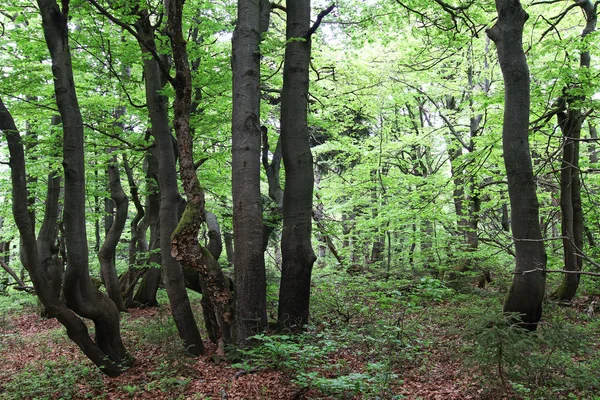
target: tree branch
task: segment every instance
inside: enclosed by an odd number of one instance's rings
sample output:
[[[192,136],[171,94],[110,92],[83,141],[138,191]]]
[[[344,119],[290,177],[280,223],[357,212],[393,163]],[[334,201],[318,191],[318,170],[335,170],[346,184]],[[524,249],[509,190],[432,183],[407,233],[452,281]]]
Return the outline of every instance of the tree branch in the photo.
[[[319,13],[315,22],[307,32],[304,37],[307,40],[309,40],[314,32],[317,30],[321,23],[324,17],[330,13],[335,7],[335,3],[333,4],[332,4],[327,8]]]
[[[130,25],[118,19],[111,14],[108,10],[103,7],[95,0],[88,0],[100,13],[116,24],[121,27],[135,37],[141,45],[143,45],[151,54],[158,64],[161,71],[167,80],[173,85],[175,84],[175,79],[170,74],[168,69],[162,60],[157,52],[147,44],[145,40],[140,36],[135,31]]]
[[[565,274],[584,275],[599,277],[600,277],[600,273],[584,271],[578,271],[556,270],[548,270],[541,268],[535,268],[533,269],[520,272],[513,272],[513,274],[518,275],[523,275],[535,272],[541,271],[547,273],[561,273]]]

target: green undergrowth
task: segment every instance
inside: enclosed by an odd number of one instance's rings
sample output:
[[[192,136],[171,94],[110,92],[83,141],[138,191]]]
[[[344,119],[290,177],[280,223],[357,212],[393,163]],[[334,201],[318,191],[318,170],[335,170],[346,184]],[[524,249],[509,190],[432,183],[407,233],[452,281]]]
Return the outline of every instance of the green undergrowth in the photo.
[[[443,281],[427,277],[412,279],[374,279],[368,277],[332,274],[315,278],[312,290],[310,323],[303,334],[262,334],[254,337],[255,347],[234,351],[232,367],[251,373],[266,369],[282,371],[298,388],[309,390],[312,398],[359,399],[399,399],[403,382],[416,372],[428,373],[432,368],[456,368],[457,379],[476,383],[480,398],[549,399],[597,399],[600,392],[600,345],[600,317],[587,311],[595,295],[583,292],[572,306],[564,307],[548,301],[544,306],[544,319],[535,333],[527,332],[514,322],[519,316],[501,313],[504,289],[496,284],[482,290],[473,286],[457,291],[448,288]],[[0,375],[0,399],[47,399],[106,398],[106,382],[100,372],[84,358],[71,359],[55,350],[72,344],[61,327],[21,338],[7,332],[14,328],[11,318],[25,312],[37,312],[37,302],[33,296],[25,294],[10,295],[11,302],[0,298],[0,334],[0,358],[37,345],[36,356],[16,373]],[[148,364],[142,379],[110,388],[116,399],[139,398],[142,394],[157,393],[176,399],[188,397],[190,384],[197,378],[196,359],[186,356],[168,307],[164,306],[138,319],[122,313],[122,330],[126,346],[136,354],[137,362]],[[197,320],[202,321],[198,295],[191,294]],[[159,291],[159,302],[166,304],[165,291]],[[447,359],[455,362],[447,367]]]
[[[599,337],[600,320],[596,319],[590,320],[588,316],[570,308],[561,307],[552,303],[545,304],[545,317],[534,333],[524,329],[519,323],[519,315],[501,312],[500,308],[479,307],[475,301],[470,304],[465,303],[457,312],[469,312],[470,316],[462,338],[462,348],[467,367],[478,371],[478,377],[485,396],[491,398],[500,398],[504,397],[528,399],[597,399],[600,391],[600,357],[598,341]]]

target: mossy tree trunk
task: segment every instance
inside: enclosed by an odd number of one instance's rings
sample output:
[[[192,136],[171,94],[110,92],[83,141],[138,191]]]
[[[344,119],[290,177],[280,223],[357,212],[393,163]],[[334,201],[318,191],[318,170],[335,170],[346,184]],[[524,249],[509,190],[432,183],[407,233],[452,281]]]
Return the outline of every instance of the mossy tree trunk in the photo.
[[[199,272],[207,291],[202,294],[208,297],[212,304],[219,329],[218,346],[217,352],[223,356],[227,344],[232,343],[233,303],[233,297],[230,291],[228,283],[219,265],[208,249],[201,246],[198,240],[198,233],[204,219],[205,207],[204,193],[197,176],[193,158],[193,146],[190,131],[190,114],[192,95],[192,87],[191,74],[187,50],[182,28],[183,0],[172,0],[167,3],[167,31],[170,38],[176,75],[172,82],[175,92],[173,125],[176,133],[181,178],[187,199],[187,203],[182,218],[171,236],[171,255],[176,259],[184,264],[186,268],[190,268]]]

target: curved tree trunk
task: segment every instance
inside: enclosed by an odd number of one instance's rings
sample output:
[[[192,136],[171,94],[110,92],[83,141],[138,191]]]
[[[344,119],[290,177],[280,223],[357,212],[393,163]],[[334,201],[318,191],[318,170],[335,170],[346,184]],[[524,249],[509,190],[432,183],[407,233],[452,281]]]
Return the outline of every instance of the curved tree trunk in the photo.
[[[529,73],[526,57],[522,45],[523,28],[528,16],[518,0],[496,0],[498,19],[496,23],[487,33],[497,46],[498,57],[504,78],[505,98],[503,129],[503,143],[504,159],[508,182],[508,189],[511,207],[511,221],[515,244],[516,263],[513,282],[504,305],[504,312],[515,312],[522,315],[522,320],[527,328],[534,330],[542,316],[542,303],[545,292],[546,272],[546,256],[539,223],[539,210],[528,139],[528,133],[530,102]]]
[[[218,354],[224,354],[224,346],[232,342],[231,331],[233,320],[233,298],[228,284],[218,263],[207,249],[201,246],[198,240],[198,234],[200,226],[204,218],[205,206],[204,193],[197,177],[193,161],[192,142],[189,123],[192,94],[192,86],[190,69],[185,41],[183,37],[182,24],[183,0],[172,0],[167,3],[167,11],[168,19],[167,28],[171,43],[176,73],[175,78],[172,82],[175,89],[174,112],[174,119],[173,123],[176,134],[180,168],[180,174],[187,199],[187,204],[181,220],[171,237],[171,254],[179,261],[183,262],[187,268],[197,270],[200,274],[207,290],[202,294],[208,296],[214,309],[219,330],[218,349]]]
[[[119,170],[117,164],[117,157],[113,156],[109,162],[108,170],[109,186],[112,201],[116,209],[116,214],[112,220],[112,224],[100,249],[98,256],[105,285],[108,295],[120,311],[124,311],[125,307],[116,270],[115,259],[116,248],[126,223],[128,212],[128,206],[129,202],[121,184]]]
[[[124,167],[131,193],[132,200],[136,209],[136,215],[131,219],[130,228],[131,235],[128,248],[128,271],[119,278],[123,300],[126,308],[133,306],[133,295],[135,286],[144,271],[141,267],[148,254],[148,243],[146,237],[146,232],[149,224],[143,207],[140,200],[138,187],[133,175],[133,173],[126,158],[124,156]]]
[[[197,355],[202,354],[204,349],[202,341],[191,307],[186,291],[182,268],[178,261],[171,254],[171,236],[177,225],[177,207],[179,199],[175,153],[173,149],[173,139],[170,131],[167,104],[167,98],[160,93],[164,86],[166,77],[162,74],[157,60],[149,57],[148,53],[151,49],[155,51],[154,29],[151,25],[146,13],[142,12],[136,26],[137,31],[144,43],[140,43],[144,57],[144,70],[147,102],[152,126],[152,133],[155,139],[158,152],[158,180],[161,199],[159,216],[161,260],[164,274],[164,282],[171,305],[172,314],[180,336],[183,340],[186,350],[192,354]]]
[[[83,321],[56,296],[40,260],[33,226],[29,217],[27,202],[28,195],[26,181],[25,159],[22,141],[11,116],[0,99],[0,129],[5,133],[9,147],[12,186],[13,206],[13,215],[21,237],[21,243],[24,248],[23,255],[24,264],[29,273],[38,296],[50,316],[55,316],[67,330],[67,334],[93,363],[99,367],[102,372],[110,376],[116,376],[120,374],[130,365],[132,360],[121,343],[119,331],[118,311],[110,300],[105,296],[103,305],[111,312],[110,316],[116,316],[116,325],[109,323],[114,320],[108,319],[98,323],[96,314],[94,320],[96,324],[96,342],[91,338]],[[50,4],[40,4],[43,15],[54,14],[62,21],[62,15],[56,6],[53,12]],[[90,302],[97,300],[98,296],[91,295]],[[94,306],[98,303],[91,303],[90,307]],[[106,335],[117,335],[111,338]]]
[[[67,266],[63,282],[65,299],[68,307],[81,316],[93,320],[95,327],[97,345],[113,363],[120,365],[119,370],[130,365],[132,360],[122,342],[120,333],[119,312],[112,301],[92,284],[89,273],[85,210],[85,187],[84,136],[83,123],[75,90],[68,36],[68,0],[62,2],[63,8],[62,12],[55,0],[38,0],[45,38],[51,57],[56,99],[63,124],[63,162],[65,186],[64,195],[64,213],[65,241],[67,253]]]
[[[266,300],[266,278],[263,245],[263,226],[260,187],[260,165],[261,143],[260,112],[260,0],[238,0],[238,18],[232,41],[233,95],[232,136],[232,183],[234,240],[236,247],[234,266],[236,287],[235,311],[236,315],[235,332],[237,344],[244,345],[248,338],[264,330],[267,323]]]

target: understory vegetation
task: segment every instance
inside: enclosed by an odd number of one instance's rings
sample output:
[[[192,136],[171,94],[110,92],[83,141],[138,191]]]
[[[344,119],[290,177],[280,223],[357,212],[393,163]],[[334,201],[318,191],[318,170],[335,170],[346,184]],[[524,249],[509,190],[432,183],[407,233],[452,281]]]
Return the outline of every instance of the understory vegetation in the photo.
[[[548,317],[533,334],[520,327],[513,316],[500,312],[503,293],[494,284],[483,290],[471,285],[459,293],[434,278],[376,280],[319,270],[313,284],[311,322],[306,332],[297,335],[265,333],[254,337],[254,346],[244,350],[231,350],[229,362],[212,355],[198,359],[184,354],[163,291],[159,291],[161,306],[156,309],[133,310],[121,318],[125,344],[134,350],[138,361],[123,378],[107,378],[88,361],[82,358],[56,323],[40,322],[38,305],[33,295],[18,293],[0,297],[0,353],[2,364],[0,390],[7,399],[153,398],[182,399],[256,398],[283,399],[301,395],[308,399],[328,398],[351,399],[453,398],[594,399],[600,388],[600,378],[597,373],[600,367],[600,319],[593,308],[598,300],[595,282],[584,282],[581,296],[569,306],[546,302]],[[201,314],[199,295],[192,298],[196,314]]]

